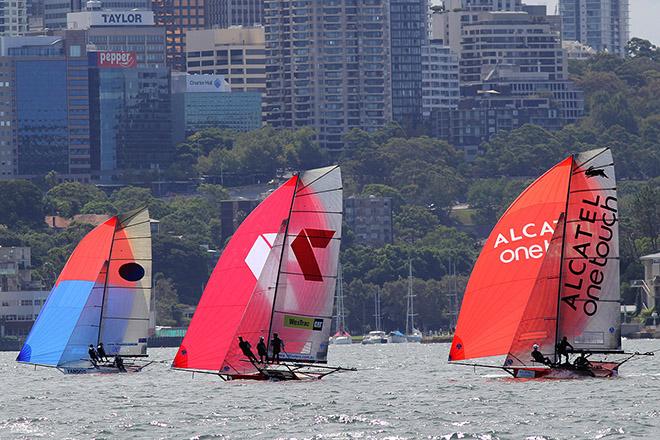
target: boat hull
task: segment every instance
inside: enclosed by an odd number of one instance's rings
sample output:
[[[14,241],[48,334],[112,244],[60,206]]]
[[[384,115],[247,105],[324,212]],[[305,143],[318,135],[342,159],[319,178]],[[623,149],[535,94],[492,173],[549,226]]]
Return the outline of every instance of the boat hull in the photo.
[[[583,369],[579,369],[569,365],[563,365],[558,367],[546,368],[532,368],[528,367],[522,368],[513,368],[507,369],[515,378],[536,379],[569,379],[589,377],[602,378],[616,377],[618,374],[619,363],[613,362],[592,361],[590,367]]]
[[[332,343],[336,345],[347,345],[352,344],[352,338],[348,336],[339,336],[332,338]]]

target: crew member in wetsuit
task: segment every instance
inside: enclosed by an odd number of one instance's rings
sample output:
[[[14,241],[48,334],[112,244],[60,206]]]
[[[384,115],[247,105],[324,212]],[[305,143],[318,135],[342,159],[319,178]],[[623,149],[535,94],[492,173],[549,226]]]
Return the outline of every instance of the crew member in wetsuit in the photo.
[[[285,345],[283,340],[279,338],[278,333],[274,333],[272,341],[271,341],[273,357],[273,362],[277,362],[279,365],[280,359],[280,352],[284,349],[284,345]]]
[[[94,367],[98,367],[97,366],[99,360],[98,355],[93,345],[91,343],[89,346],[88,353],[90,360]]]
[[[99,360],[107,362],[108,360],[106,353],[104,349],[103,344],[104,343],[100,342],[99,343],[96,350],[98,355]]]
[[[239,347],[244,355],[251,361],[249,362],[257,362],[256,356],[254,354],[251,350],[251,345],[248,341],[244,341],[241,335],[238,337],[239,343]]]
[[[257,349],[260,360],[260,363],[264,363],[264,358],[267,362],[268,358],[267,353],[267,348],[263,336],[261,336],[259,341],[257,345]]]
[[[121,372],[126,372],[125,365],[124,367],[123,359],[118,355],[116,355],[114,359],[114,364],[117,369]]]
[[[533,350],[531,353],[534,362],[536,362],[541,363],[547,365],[551,365],[552,362],[539,351],[539,346],[536,344],[533,345]]]
[[[568,351],[569,346],[572,352],[575,348],[569,343],[566,336],[564,336],[561,341],[558,342],[556,346],[558,358],[560,359],[558,361],[561,365],[562,355],[566,357],[566,364],[570,364],[570,359]]]
[[[590,361],[589,361],[584,353],[581,353],[579,357],[574,361],[574,365],[577,370],[588,370],[592,365]]]

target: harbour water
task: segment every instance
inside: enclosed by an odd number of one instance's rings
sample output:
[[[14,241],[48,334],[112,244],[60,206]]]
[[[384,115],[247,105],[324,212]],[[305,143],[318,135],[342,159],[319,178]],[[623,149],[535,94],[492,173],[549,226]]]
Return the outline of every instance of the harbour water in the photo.
[[[169,370],[169,364],[175,349],[156,349],[149,351],[153,359],[163,360],[138,374],[65,376],[52,369],[31,367],[14,363],[16,353],[0,352],[0,439],[115,439],[119,438],[206,439],[560,439],[660,439],[660,357],[642,357],[624,365],[618,378],[569,380],[511,380],[499,371],[447,365],[448,344],[402,344],[367,346],[330,346],[330,364],[357,367],[361,371],[332,375],[320,381],[304,382],[223,382],[216,377]],[[660,340],[624,341],[625,350],[646,351],[660,349]]]

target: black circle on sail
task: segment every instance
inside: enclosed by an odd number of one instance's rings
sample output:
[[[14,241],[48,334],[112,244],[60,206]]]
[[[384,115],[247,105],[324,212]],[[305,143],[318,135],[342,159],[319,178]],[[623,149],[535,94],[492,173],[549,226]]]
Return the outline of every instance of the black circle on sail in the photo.
[[[145,273],[144,268],[140,265],[134,262],[130,262],[122,265],[118,271],[120,276],[125,280],[133,282],[138,281],[144,277]]]

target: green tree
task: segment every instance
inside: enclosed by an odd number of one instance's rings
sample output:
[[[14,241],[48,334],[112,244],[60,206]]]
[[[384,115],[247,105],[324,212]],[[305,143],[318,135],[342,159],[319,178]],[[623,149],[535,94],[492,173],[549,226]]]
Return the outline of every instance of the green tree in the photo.
[[[157,325],[170,326],[176,326],[179,324],[174,317],[174,311],[179,302],[178,299],[178,295],[173,281],[161,273],[157,273],[154,277],[154,293],[156,301],[156,315]]]
[[[627,42],[625,49],[628,56],[633,57],[644,57],[656,60],[660,59],[660,53],[657,47],[649,41],[641,38],[634,37]]]
[[[91,202],[103,202],[107,201],[107,195],[93,185],[76,182],[64,182],[50,189],[46,194],[46,199],[51,211],[65,217],[71,217],[77,214],[81,213],[82,207]]]
[[[44,221],[45,207],[43,199],[43,195],[37,186],[30,182],[23,180],[15,180],[11,181],[0,181],[0,205],[3,207],[0,210],[0,224],[12,227],[17,227],[24,226],[38,229],[44,225]]]
[[[130,186],[127,186],[113,192],[110,197],[111,204],[116,207],[117,211],[121,213],[147,206],[152,218],[160,218],[170,213],[169,209],[164,201],[154,197],[149,189]]]

